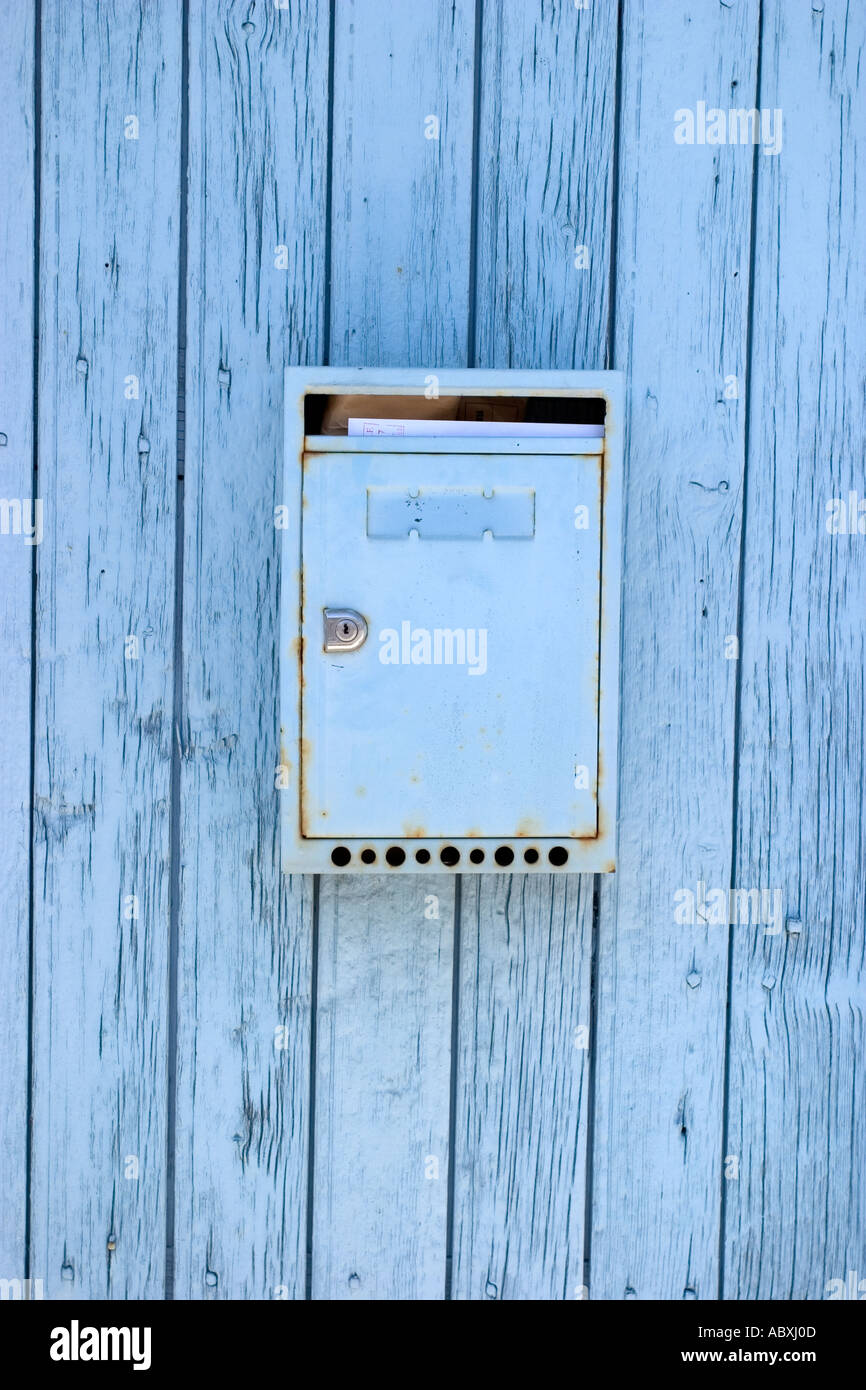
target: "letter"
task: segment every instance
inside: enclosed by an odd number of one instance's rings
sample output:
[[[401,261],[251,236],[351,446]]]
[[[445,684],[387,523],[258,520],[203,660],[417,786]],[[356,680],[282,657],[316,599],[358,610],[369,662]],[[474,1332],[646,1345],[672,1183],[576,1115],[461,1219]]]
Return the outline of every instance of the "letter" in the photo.
[[[695,143],[701,145],[706,144],[706,102],[702,101],[697,102],[696,111],[696,124]]]
[[[767,108],[761,112],[761,128],[762,150],[765,155],[776,155],[782,150],[782,108],[776,108],[772,114]],[[777,124],[776,129],[773,120],[774,116]]]
[[[131,1336],[129,1328],[104,1327],[100,1329],[100,1360],[129,1360],[131,1352]]]
[[[465,632],[461,629],[452,630],[436,628],[434,632],[434,664],[438,665],[445,664],[449,665],[453,664],[464,665],[466,660],[465,643]]]
[[[728,895],[724,889],[714,889],[708,894],[706,901],[710,909],[707,919],[707,925],[724,925],[729,923],[729,912]]]
[[[588,530],[590,521],[589,508],[584,504],[580,504],[574,507],[574,527],[578,530]]]
[[[288,529],[289,510],[287,504],[278,504],[274,509],[274,525],[275,529],[280,530]]]
[[[395,629],[388,628],[381,631],[379,635],[380,645],[379,658],[380,664],[400,664],[399,636]]]
[[[730,920],[732,924],[747,925],[751,922],[756,925],[763,920],[761,913],[761,894],[759,890],[736,890],[731,891],[731,909]]]
[[[830,1281],[825,1287],[826,1296],[829,1301],[844,1299],[846,1296],[846,1290],[845,1281],[841,1279],[835,1279]]]
[[[845,521],[846,517],[846,509],[843,499],[833,498],[826,503],[827,518],[826,523],[826,528],[829,534],[846,534],[846,529]]]
[[[412,631],[411,664],[415,665],[420,664],[429,665],[431,661],[431,638],[428,629],[421,628]]]
[[[467,635],[467,657],[469,668],[468,675],[473,676],[480,676],[486,673],[487,667],[487,629],[469,629]],[[475,640],[477,636],[477,646]]]
[[[440,124],[438,116],[434,114],[430,114],[424,117],[424,135],[427,140],[439,140]]]
[[[782,889],[772,890],[766,889],[761,891],[763,914],[762,919],[765,923],[764,935],[779,935],[782,930],[783,921],[782,912]],[[772,909],[771,906],[771,893],[772,895]]]
[[[100,1337],[98,1328],[88,1326],[82,1329],[78,1338],[77,1355],[73,1352],[73,1360],[78,1359],[85,1361],[91,1360],[95,1361],[100,1359]]]
[[[707,113],[707,121],[706,144],[717,145],[726,143],[727,135],[726,113],[722,109],[714,108]]]
[[[50,1348],[50,1357],[56,1361],[70,1361],[70,1334],[68,1329],[64,1327],[56,1327],[51,1331],[52,1344]]]
[[[699,880],[697,886],[697,896],[695,918],[695,922],[704,924],[706,921],[706,910],[705,885],[704,881]]]
[[[37,498],[31,503],[29,499],[25,502],[26,518],[25,533],[28,538],[26,543],[32,545],[40,545],[43,537],[43,525],[42,520],[43,504],[42,499]],[[35,511],[35,521],[32,519]]]
[[[0,498],[0,534],[9,535],[11,525],[11,535],[21,535],[21,501],[15,498],[11,499]]]
[[[848,497],[848,530],[850,535],[866,534],[866,502],[862,501],[858,502],[858,495],[856,491],[850,491]]]
[[[731,144],[738,143],[742,144],[757,143],[759,136],[759,112],[755,109],[738,108],[729,110],[729,140]]]
[[[401,623],[401,664],[411,664],[411,623],[404,619]]]
[[[690,889],[678,889],[673,897],[677,905],[674,916],[675,923],[679,925],[694,925],[695,919],[695,908],[694,895]]]
[[[132,1358],[134,1362],[134,1370],[148,1370],[151,1365],[151,1347],[152,1329],[148,1326],[141,1328],[133,1328],[133,1345]]]
[[[695,107],[695,145],[706,145],[706,101],[698,101],[698,106]]]
[[[675,125],[674,136],[675,143],[682,145],[686,144],[693,145],[695,141],[694,118],[693,112],[687,108],[680,108],[674,114]]]

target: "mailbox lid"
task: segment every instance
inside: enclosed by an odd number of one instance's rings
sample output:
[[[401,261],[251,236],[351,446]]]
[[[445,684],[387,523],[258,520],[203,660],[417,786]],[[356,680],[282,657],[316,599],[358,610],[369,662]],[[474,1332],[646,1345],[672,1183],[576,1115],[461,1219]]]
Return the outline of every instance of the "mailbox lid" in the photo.
[[[344,451],[304,455],[302,525],[301,833],[306,837],[372,838],[521,836],[593,837],[597,831],[601,456],[581,454],[535,454],[353,453]],[[325,653],[323,615],[327,608],[354,609],[366,619],[369,637],[357,651]]]

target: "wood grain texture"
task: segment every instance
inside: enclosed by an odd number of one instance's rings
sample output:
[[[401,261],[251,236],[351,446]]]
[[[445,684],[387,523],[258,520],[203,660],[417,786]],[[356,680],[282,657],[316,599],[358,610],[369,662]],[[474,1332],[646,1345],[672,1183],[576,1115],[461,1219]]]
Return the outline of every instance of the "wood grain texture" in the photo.
[[[574,1046],[577,1028],[589,1028],[593,878],[489,877],[466,881],[462,918],[457,1109],[455,1124],[454,1298],[574,1298],[583,1281],[589,1049]],[[479,151],[476,364],[557,369],[604,367],[609,309],[611,189],[616,73],[616,8],[529,7],[512,1],[483,9]],[[575,266],[575,246],[589,249],[588,267]]]
[[[479,149],[475,361],[484,367],[604,369],[609,305],[613,153],[616,91],[617,6],[528,5],[518,0],[503,0],[483,7]],[[574,264],[584,246],[589,260],[583,269]]]
[[[446,1260],[450,1030],[453,966],[454,879],[443,875],[415,876],[396,882],[377,876],[322,877],[319,923],[316,1056],[316,1104],[312,1294],[313,1299],[442,1299],[445,1290]]]
[[[822,1298],[866,1265],[863,1089],[865,536],[827,534],[827,501],[863,497],[863,144],[864,13],[844,0],[624,0],[622,5],[453,0],[385,6],[374,0],[188,0],[188,102],[184,100],[181,5],[41,0],[41,208],[34,204],[36,9],[7,6],[2,53],[4,194],[0,214],[0,497],[29,499],[35,422],[45,539],[35,550],[37,606],[31,614],[33,547],[0,533],[0,919],[6,968],[0,978],[0,1278],[24,1276],[27,1112],[31,1113],[30,1270],[49,1298],[162,1298],[167,1280],[178,1298],[303,1298],[348,1299],[519,1299],[606,1298]],[[457,936],[454,876],[282,878],[278,842],[278,604],[284,365],[325,360],[436,371],[437,365],[622,368],[630,375],[618,874],[600,880],[593,998],[593,880],[567,876],[464,878]],[[674,143],[675,111],[697,105],[783,109],[783,151]],[[675,922],[675,893],[698,887],[778,890],[788,930]],[[178,357],[185,361],[181,724],[174,730]],[[172,749],[180,763],[176,1021],[170,1017]],[[30,852],[34,858],[33,995],[27,993]],[[175,1187],[167,1171],[172,1077],[176,1081]],[[185,255],[186,341],[177,343],[179,267]],[[40,217],[38,325],[33,322],[34,219]],[[35,732],[30,724],[32,624],[37,644]],[[35,737],[34,844],[29,844],[31,737]],[[39,327],[38,421],[32,394],[34,328]],[[184,224],[181,153],[188,112],[188,182]],[[724,657],[739,624],[742,666]],[[28,1013],[32,1013],[32,1091],[27,1097]],[[748,264],[754,193],[756,259]]]
[[[543,882],[525,875],[463,879],[455,1159],[453,1297],[465,1299],[557,1299],[582,1297],[590,1025],[590,971],[593,904],[593,876],[565,875]]]
[[[4,1173],[0,1212],[0,1272],[7,1278],[24,1277],[27,1156],[30,818],[32,577],[35,547],[15,524],[14,504],[33,501],[33,433],[35,184],[35,24],[31,8],[17,7],[8,14],[0,57],[0,87],[6,98],[0,133],[0,162],[5,174],[0,210],[0,496],[2,534],[0,538],[0,770],[0,937],[3,943],[3,969],[0,973],[0,1172]],[[31,527],[39,515],[31,510]]]
[[[39,476],[48,524],[38,560],[33,1058],[32,1274],[44,1278],[44,1297],[162,1297],[164,1276],[169,813],[173,647],[174,529],[181,36],[179,12],[48,0],[42,6],[42,178],[40,294]],[[125,119],[138,116],[138,139],[125,139]],[[138,398],[125,394],[131,376],[138,378]],[[138,640],[137,658],[125,646],[130,635]]]
[[[834,1280],[866,1279],[866,1097],[863,1077],[866,914],[863,824],[866,572],[866,535],[827,533],[827,502],[866,495],[863,464],[866,279],[861,251],[866,177],[863,76],[866,59],[866,15],[861,7],[828,0],[823,5],[764,3],[761,105],[783,109],[783,150],[758,162],[754,339],[751,374],[737,855],[738,883],[778,891],[780,909],[792,928],[775,933],[733,928],[728,1152],[739,1158],[739,1180],[726,1183],[726,1298],[826,1298]]]
[[[471,216],[474,7],[470,0],[424,5],[382,5],[379,0],[342,0],[336,8],[332,198],[331,362],[341,365],[464,366],[469,306],[469,248]],[[430,115],[439,122],[437,139],[424,135]]]
[[[286,10],[225,2],[217,7],[193,2],[190,13],[190,96],[185,517],[183,625],[184,668],[181,791],[181,903],[179,924],[175,1296],[190,1298],[303,1298],[305,1286],[312,917],[312,880],[282,878],[279,862],[279,601],[280,532],[274,528],[274,508],[281,500],[284,364],[319,360],[324,310],[325,209],[329,20],[327,0],[305,0]]]
[[[337,1023],[319,1021],[320,1049],[317,1054],[312,1287],[315,1298],[443,1298],[445,1289],[446,1215],[453,964],[453,884],[446,875],[400,882],[342,879],[336,886],[323,879],[319,921],[319,1007],[338,1009]],[[462,365],[466,362],[471,212],[474,9],[466,0],[447,6],[386,7],[365,0],[336,7],[332,198],[331,360],[360,365]],[[423,885],[440,898],[438,921],[423,919]],[[439,118],[439,140],[425,139],[425,117]],[[439,1178],[424,1179],[425,1154],[439,1164]],[[356,981],[349,1015],[342,1000],[350,981]]]
[[[615,361],[630,377],[621,683],[620,824],[617,874],[602,884],[599,929],[597,1055],[593,1163],[592,1298],[716,1298],[718,1281],[728,928],[675,923],[676,892],[730,887],[736,662],[725,659],[725,636],[737,632],[738,570],[744,440],[743,390],[746,360],[752,146],[675,144],[673,115],[680,107],[753,105],[756,77],[758,4],[662,6],[637,0],[624,6],[622,65]],[[739,377],[740,399],[724,400],[724,377]]]

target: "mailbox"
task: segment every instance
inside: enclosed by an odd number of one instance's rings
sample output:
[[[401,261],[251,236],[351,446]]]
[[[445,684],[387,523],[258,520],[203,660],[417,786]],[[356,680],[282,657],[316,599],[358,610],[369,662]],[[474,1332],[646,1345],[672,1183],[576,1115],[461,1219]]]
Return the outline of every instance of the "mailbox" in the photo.
[[[286,374],[281,593],[281,753],[277,779],[282,817],[282,861],[285,872],[607,872],[615,869],[619,615],[621,560],[623,381],[618,373],[291,368]]]

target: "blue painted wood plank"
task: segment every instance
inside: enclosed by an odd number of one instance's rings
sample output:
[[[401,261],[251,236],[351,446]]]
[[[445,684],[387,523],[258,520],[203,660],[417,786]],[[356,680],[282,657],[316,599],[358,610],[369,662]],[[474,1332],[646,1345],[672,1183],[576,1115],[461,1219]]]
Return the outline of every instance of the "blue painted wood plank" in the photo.
[[[465,365],[469,309],[474,31],[473,0],[417,6],[387,6],[376,0],[343,0],[336,10],[333,134],[331,285],[331,361],[338,365],[424,367]]]
[[[187,1298],[296,1298],[305,1293],[313,880],[281,878],[279,861],[279,569],[282,532],[274,528],[274,508],[281,502],[283,369],[287,362],[318,361],[323,342],[329,7],[325,0],[305,0],[286,9],[196,3],[190,6],[190,104],[186,377],[186,427],[181,814],[182,887],[179,930],[175,1294]]]
[[[454,1298],[576,1298],[584,1286],[584,1230],[590,1030],[590,992],[593,880],[590,876],[501,878],[491,875],[464,881],[458,1024],[457,1110],[455,1123]],[[511,1],[483,8],[479,150],[476,361],[479,366],[594,368],[605,364],[609,307],[611,191],[616,71],[616,8],[533,7]]]
[[[617,12],[613,5],[528,5],[513,0],[483,6],[479,151],[475,364],[499,367],[601,369],[605,368],[609,309],[613,153],[616,94]]]
[[[0,551],[0,653],[3,671],[0,716],[0,768],[3,772],[0,799],[0,937],[3,943],[3,969],[0,973],[0,1170],[3,1174],[3,1195],[0,1204],[0,1272],[9,1279],[25,1276],[25,1246],[28,1053],[30,803],[32,579],[35,543],[39,537],[39,508],[33,505],[33,434],[35,185],[35,27],[33,10],[25,6],[12,9],[5,18],[4,44],[0,50],[0,88],[6,96],[0,132],[0,164],[4,171],[3,197],[0,201]]]
[[[453,966],[453,885],[446,877],[395,882],[382,879],[372,895],[369,880],[345,877],[336,885],[323,879],[319,922],[320,966],[312,1283],[314,1298],[377,1297],[442,1298],[446,1280],[446,1217]],[[419,367],[419,381],[442,365],[464,365],[467,351],[471,210],[474,7],[466,0],[450,5],[387,7],[366,0],[336,7],[332,205],[331,359],[351,365]],[[438,919],[424,918],[426,895],[438,896]]]
[[[450,1009],[453,957],[454,879],[442,875],[414,876],[395,885],[383,877],[322,877],[318,941],[315,1146],[312,1298],[334,1300],[440,1300],[445,1294],[449,1143]]]
[[[523,875],[463,879],[458,1037],[458,1087],[455,1132],[455,1210],[453,1296],[462,1299],[572,1299],[584,1297],[584,1226],[591,1032],[590,974],[594,876],[571,874],[542,881]]]
[[[180,11],[48,0],[42,5],[42,188],[40,289],[39,476],[48,524],[38,560],[33,1052],[32,1273],[44,1279],[45,1297],[162,1297],[164,1282],[170,760],[172,709],[181,38]]]
[[[865,114],[866,12],[838,0],[793,4],[770,0],[764,6],[760,106],[783,113],[781,153],[758,160],[754,332],[751,372],[737,855],[737,883],[770,891],[769,930],[733,927],[728,1153],[737,1161],[738,1175],[726,1183],[725,1297],[766,1299],[864,1297],[866,1273],[866,1094],[863,1080],[866,916],[863,825],[866,572],[866,538],[856,526],[866,529],[863,470],[866,279],[862,254],[866,160]],[[844,530],[827,531],[839,511],[834,498],[844,503]]]
[[[677,891],[730,887],[736,662],[726,659],[726,636],[736,633],[744,426],[752,146],[675,143],[675,112],[705,100],[709,106],[751,105],[755,96],[758,5],[656,4],[633,0],[624,6],[614,365],[630,374],[621,690],[619,862],[615,880],[601,882],[590,1296],[594,1298],[716,1298],[718,1282],[728,932],[724,927],[676,923]],[[727,376],[737,376],[739,396],[725,399]]]

